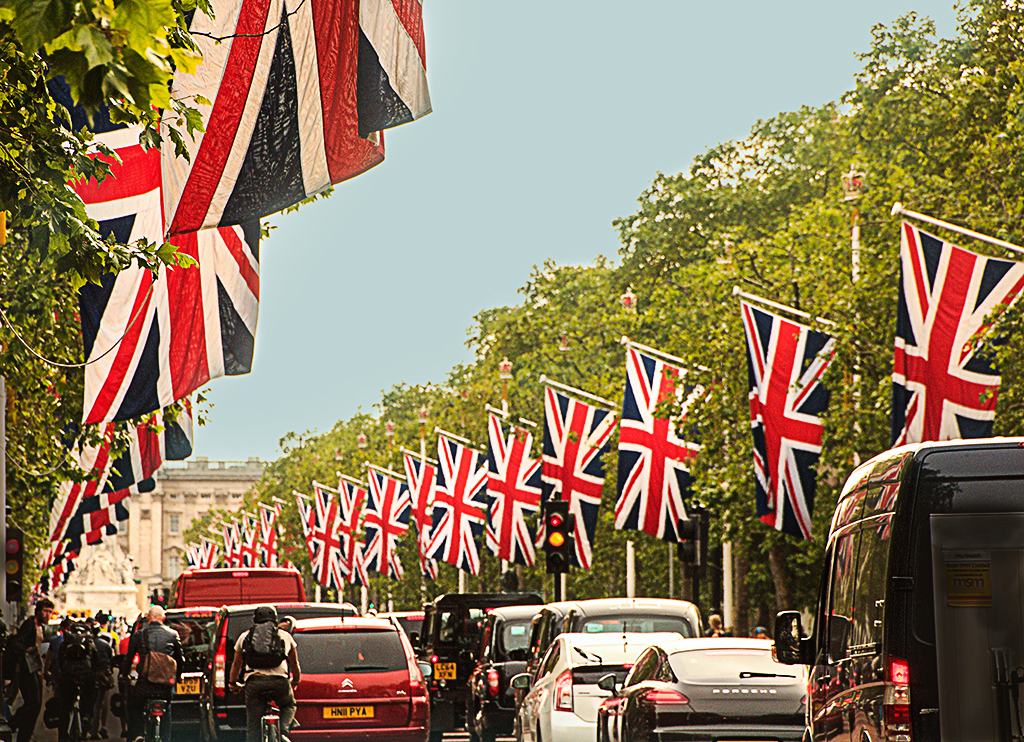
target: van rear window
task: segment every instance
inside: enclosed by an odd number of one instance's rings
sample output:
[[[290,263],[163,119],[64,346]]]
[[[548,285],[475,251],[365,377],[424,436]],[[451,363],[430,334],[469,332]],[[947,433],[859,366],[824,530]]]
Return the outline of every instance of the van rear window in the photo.
[[[673,632],[679,633],[685,638],[692,638],[694,634],[693,629],[685,618],[678,616],[659,616],[630,614],[622,616],[610,616],[589,618],[582,623],[580,632],[586,634],[609,633],[640,633]]]
[[[303,674],[343,674],[381,672],[400,670],[408,668],[406,656],[397,631],[359,630],[337,631],[299,631],[294,636],[296,641],[300,666]]]

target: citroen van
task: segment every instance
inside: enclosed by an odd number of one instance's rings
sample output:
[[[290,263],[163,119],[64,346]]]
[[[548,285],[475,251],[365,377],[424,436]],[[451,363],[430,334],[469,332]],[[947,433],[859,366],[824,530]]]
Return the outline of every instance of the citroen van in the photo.
[[[775,622],[774,650],[779,663],[809,665],[806,739],[969,742],[1019,739],[1022,715],[1020,687],[1024,674],[1024,438],[998,438],[915,444],[888,451],[857,467],[845,485],[831,523],[813,626],[805,628],[799,611],[782,611]]]

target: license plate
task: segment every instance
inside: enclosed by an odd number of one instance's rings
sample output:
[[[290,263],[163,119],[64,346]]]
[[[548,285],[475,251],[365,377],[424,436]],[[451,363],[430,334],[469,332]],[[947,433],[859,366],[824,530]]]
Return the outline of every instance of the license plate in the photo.
[[[328,719],[374,718],[374,706],[333,706],[331,707],[325,707],[323,711],[323,718]]]
[[[201,676],[189,677],[183,676],[176,686],[176,693],[179,695],[194,695],[200,693],[200,684]]]
[[[437,679],[452,680],[456,680],[456,663],[452,662],[447,663],[438,663],[434,665],[434,677]]]

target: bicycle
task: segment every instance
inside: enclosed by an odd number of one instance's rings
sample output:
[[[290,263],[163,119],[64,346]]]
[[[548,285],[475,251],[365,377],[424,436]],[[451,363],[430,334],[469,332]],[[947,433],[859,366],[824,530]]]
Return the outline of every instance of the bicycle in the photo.
[[[280,718],[273,704],[277,695],[276,691],[270,690],[265,690],[259,695],[259,699],[263,712],[261,716],[261,733],[260,738],[261,742],[283,742],[280,726]]]
[[[164,699],[152,698],[147,701],[146,710],[145,729],[144,742],[160,742],[162,738],[162,730],[163,718],[166,714],[169,702]]]
[[[67,736],[68,742],[82,742],[82,722],[81,718],[79,697],[76,695],[75,701],[70,712],[67,731]]]

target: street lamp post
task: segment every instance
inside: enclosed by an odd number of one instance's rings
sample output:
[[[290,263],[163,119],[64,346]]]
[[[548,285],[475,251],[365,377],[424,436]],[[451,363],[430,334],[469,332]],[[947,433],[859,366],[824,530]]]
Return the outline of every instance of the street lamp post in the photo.
[[[624,310],[630,313],[636,313],[637,295],[633,292],[631,287],[628,287],[626,291],[620,297],[620,302]]]
[[[512,362],[505,357],[499,364],[499,376],[502,381],[502,405],[503,413],[508,416],[508,382],[512,377]]]

